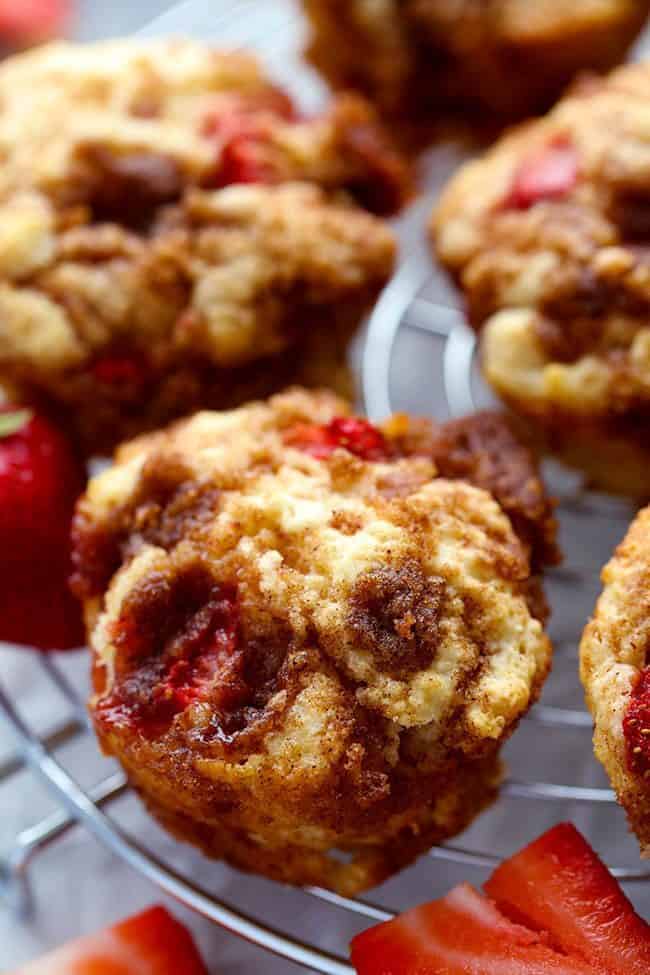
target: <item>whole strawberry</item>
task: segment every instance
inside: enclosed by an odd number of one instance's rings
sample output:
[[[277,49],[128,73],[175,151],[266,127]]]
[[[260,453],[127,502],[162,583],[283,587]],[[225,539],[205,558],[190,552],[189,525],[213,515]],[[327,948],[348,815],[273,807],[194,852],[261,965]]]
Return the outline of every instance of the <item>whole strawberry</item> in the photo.
[[[75,502],[83,488],[85,479],[84,470],[62,432],[49,420],[31,410],[3,404],[0,408],[0,640],[47,649],[65,649],[82,645],[84,638],[79,605],[69,591],[67,582],[70,570],[70,525]]]

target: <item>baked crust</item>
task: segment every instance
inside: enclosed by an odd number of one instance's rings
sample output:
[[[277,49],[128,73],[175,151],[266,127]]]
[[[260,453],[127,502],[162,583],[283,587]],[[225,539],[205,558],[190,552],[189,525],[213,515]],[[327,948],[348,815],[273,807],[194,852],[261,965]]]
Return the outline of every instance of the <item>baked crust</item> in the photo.
[[[397,415],[379,430],[348,416],[348,404],[331,394],[294,390],[231,412],[205,413],[120,448],[114,466],[93,481],[79,507],[74,530],[75,590],[83,600],[95,665],[95,693],[90,706],[101,745],[119,759],[152,812],[177,835],[238,866],[294,883],[320,884],[348,893],[379,882],[433,844],[461,830],[496,794],[500,775],[499,748],[537,696],[550,665],[551,646],[535,613],[546,613],[530,563],[555,559],[553,508],[543,495],[532,463],[525,479],[518,447],[477,475],[492,451],[471,437],[472,419],[450,429]],[[498,501],[470,480],[493,484],[521,515],[521,540]],[[338,848],[351,854],[347,863],[331,853]],[[435,473],[447,461],[448,477]]]
[[[650,5],[643,0],[578,0],[571,4],[558,0],[531,3],[527,0],[463,0],[449,4],[448,0],[388,0],[378,4],[360,0],[302,0],[312,28],[308,54],[315,66],[338,88],[354,88],[367,94],[410,140],[425,142],[440,126],[441,118],[463,118],[471,123],[473,134],[546,109],[580,69],[605,70],[619,62],[646,20]]]
[[[581,678],[585,688],[587,703],[594,719],[594,744],[596,756],[601,761],[628,816],[630,824],[637,836],[644,856],[650,856],[650,778],[632,764],[625,723],[637,687],[650,661],[650,508],[646,508],[638,515],[612,559],[602,572],[604,590],[597,604],[594,616],[585,629],[580,648]]]
[[[118,41],[89,45],[54,44],[4,61],[0,71],[0,379],[19,399],[46,399],[62,411],[88,452],[110,449],[116,442],[202,406],[224,407],[276,389],[293,379],[342,385],[347,339],[392,271],[396,242],[386,223],[366,211],[393,212],[410,191],[408,169],[390,148],[364,99],[342,95],[320,117],[300,118],[288,96],[270,84],[251,55],[218,52],[193,41]]]
[[[549,115],[507,134],[484,158],[466,165],[449,185],[433,215],[431,227],[438,256],[454,276],[466,297],[469,319],[480,333],[484,373],[501,397],[526,420],[542,445],[584,470],[595,485],[644,497],[650,493],[648,477],[650,404],[650,264],[645,240],[650,232],[650,166],[643,133],[650,78],[650,64],[624,66],[605,79],[582,82]]]

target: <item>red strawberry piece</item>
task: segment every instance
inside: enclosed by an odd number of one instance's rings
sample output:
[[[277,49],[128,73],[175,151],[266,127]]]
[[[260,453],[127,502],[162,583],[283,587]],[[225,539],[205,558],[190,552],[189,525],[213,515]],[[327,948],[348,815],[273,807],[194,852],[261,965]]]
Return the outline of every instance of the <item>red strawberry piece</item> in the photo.
[[[368,461],[380,461],[389,459],[390,453],[389,446],[382,432],[365,419],[353,417],[336,417],[327,424],[321,425],[298,424],[285,434],[285,443],[303,451],[318,459],[327,459],[337,448],[345,449],[356,456]]]
[[[174,659],[161,685],[162,695],[171,700],[175,712],[182,711],[191,704],[213,691],[220,704],[228,704],[230,679],[238,683],[241,656],[237,651],[239,619],[238,604],[234,595],[224,591],[220,595],[203,615],[206,619],[207,626],[203,627],[195,621],[182,645],[183,657]]]
[[[441,900],[427,904],[359,935],[352,943],[352,958],[359,975],[536,975],[548,972],[602,975],[639,975],[650,972],[650,926],[637,915],[617,883],[580,834],[569,824],[560,824],[500,866],[485,885],[488,898],[466,885],[457,888]]]
[[[232,184],[251,183],[273,184],[278,181],[278,172],[270,158],[268,149],[269,141],[265,134],[240,134],[231,138],[222,148],[217,170],[210,184],[215,190]]]
[[[549,932],[552,942],[566,952],[579,956],[591,963],[596,970],[616,975],[647,975],[650,971],[650,926],[638,916],[615,880],[591,848],[571,824],[560,824],[500,866],[485,885],[486,891],[503,909],[522,922]]]
[[[70,551],[69,532],[75,501],[83,489],[85,478],[84,470],[62,432],[49,420],[31,411],[7,405],[0,407],[0,640],[47,649],[64,649],[82,645],[84,638],[80,607],[68,589],[67,582],[70,570]]]
[[[566,196],[573,188],[577,182],[579,161],[577,151],[569,141],[562,139],[551,144],[525,159],[516,170],[513,182],[504,204],[505,208],[525,210],[542,201],[560,199]]]
[[[318,459],[327,459],[337,447],[336,441],[331,434],[327,425],[315,425],[303,423],[293,427],[284,434],[284,442],[289,446],[305,452]]]
[[[279,89],[270,87],[260,92],[225,100],[207,113],[202,122],[201,133],[207,138],[216,140],[218,144],[218,156],[212,172],[208,174],[205,184],[212,188],[220,188],[237,183],[259,183],[270,184],[278,181],[280,174],[273,159],[272,132],[273,117],[286,122],[296,120],[295,110],[290,98]]]
[[[543,936],[509,920],[492,902],[469,885],[461,885],[442,899],[412,910],[391,921],[365,931],[354,939],[351,946],[351,956],[358,975],[595,975],[595,969],[581,960],[557,952],[547,944]]]
[[[98,933],[77,939],[18,969],[12,975],[209,975],[188,930],[162,906],[155,906]]]
[[[633,773],[643,777],[650,769],[650,666],[645,667],[632,691],[630,701],[623,722],[623,728],[626,744],[626,752],[628,768]]]
[[[248,128],[249,132],[256,124],[255,117],[262,113],[273,115],[285,121],[297,121],[297,112],[290,97],[280,89],[270,86],[259,92],[241,96],[233,95],[227,99],[222,98],[202,117],[201,132],[207,138],[229,139],[240,134]]]
[[[203,119],[201,125],[201,133],[207,138],[217,140],[226,144],[232,139],[243,135],[252,137],[260,133],[260,125],[254,114],[237,102],[210,111]]]
[[[11,46],[21,46],[45,40],[61,34],[69,18],[71,11],[70,0],[0,0],[0,38]]]
[[[163,632],[168,616],[173,616],[178,607],[172,613],[162,607],[160,623],[152,628],[131,615],[126,615],[114,623],[111,636],[118,650],[117,667],[119,678],[113,690],[99,701],[96,711],[97,721],[104,726],[129,725],[148,738],[158,737],[168,729],[175,716],[197,701],[208,698],[215,708],[226,710],[238,707],[248,690],[242,674],[244,651],[239,642],[239,605],[235,589],[217,586],[205,599],[202,605],[187,616],[171,634]]]

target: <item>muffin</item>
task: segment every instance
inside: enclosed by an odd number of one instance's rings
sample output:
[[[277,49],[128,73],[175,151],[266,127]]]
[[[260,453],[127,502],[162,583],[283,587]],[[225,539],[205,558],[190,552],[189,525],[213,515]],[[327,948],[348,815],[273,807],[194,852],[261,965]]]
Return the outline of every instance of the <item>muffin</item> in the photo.
[[[637,836],[644,856],[650,856],[650,507],[637,516],[626,537],[603,572],[604,589],[597,605],[594,617],[585,629],[581,644],[581,675],[595,727],[594,742],[596,755],[603,765]]]
[[[490,128],[546,109],[580,69],[608,69],[620,61],[642,26],[650,9],[648,0],[575,0],[570,4],[557,0],[532,3],[528,0],[385,0],[379,4],[362,0],[302,0],[312,28],[308,53],[311,60],[334,86],[356,88],[370,97],[384,114],[411,140],[425,142],[442,118],[465,118],[475,130]]]
[[[45,402],[62,414],[88,453],[109,449],[118,441],[202,406],[224,407],[282,387],[288,381],[345,383],[344,356],[347,339],[391,272],[395,253],[394,234],[376,214],[397,210],[409,191],[409,174],[375,124],[372,111],[361,98],[343,95],[318,116],[303,118],[286,94],[272,85],[248,54],[219,52],[194,41],[117,41],[89,45],[55,44],[4,61],[0,69],[0,380],[19,401]]]
[[[457,280],[465,298],[469,322],[480,332],[484,373],[499,395],[523,418],[542,446],[583,471],[593,485],[640,497],[650,496],[650,329],[647,324],[650,305],[650,143],[647,132],[650,104],[650,63],[622,67],[607,78],[581,83],[545,118],[521,127],[503,138],[483,159],[467,164],[451,182],[435,211],[431,225],[438,256]]]
[[[538,695],[550,664],[551,649],[540,619],[545,613],[538,570],[556,556],[553,511],[531,462],[495,417],[469,419],[449,428],[397,415],[380,428],[348,415],[347,404],[332,394],[296,389],[233,411],[202,413],[119,448],[114,466],[92,481],[78,508],[74,529],[75,592],[82,598],[94,662],[94,689],[90,708],[102,749],[119,759],[149,809],[173,834],[240,868],[295,884],[317,884],[348,894],[380,882],[436,842],[459,832],[496,796],[500,777],[499,748]]]

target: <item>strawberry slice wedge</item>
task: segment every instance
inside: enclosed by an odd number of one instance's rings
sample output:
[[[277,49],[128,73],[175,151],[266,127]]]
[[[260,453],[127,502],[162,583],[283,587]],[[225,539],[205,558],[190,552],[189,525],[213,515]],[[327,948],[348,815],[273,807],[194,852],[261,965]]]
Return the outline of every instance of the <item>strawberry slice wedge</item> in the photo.
[[[524,923],[549,932],[553,943],[566,952],[579,956],[613,975],[648,975],[650,971],[650,926],[638,916],[611,874],[576,829],[571,824],[560,824],[500,866],[485,885],[485,889],[503,910]]]
[[[15,971],[13,975],[208,975],[190,933],[163,906],[155,906],[99,933],[75,940]]]
[[[605,866],[573,826],[561,823],[497,868],[485,886],[487,897],[466,884],[456,888],[444,899],[427,904],[357,936],[352,943],[352,959],[359,975],[542,975],[548,973],[607,975],[650,975],[650,927],[637,914]]]
[[[548,945],[543,936],[509,920],[498,909],[490,900],[469,885],[460,885],[441,900],[425,905],[360,934],[353,940],[351,948],[352,960],[358,975],[593,975],[597,970],[581,959],[561,954]]]
[[[0,38],[12,45],[20,46],[46,40],[56,36],[64,30],[71,13],[71,0],[0,0]]]

